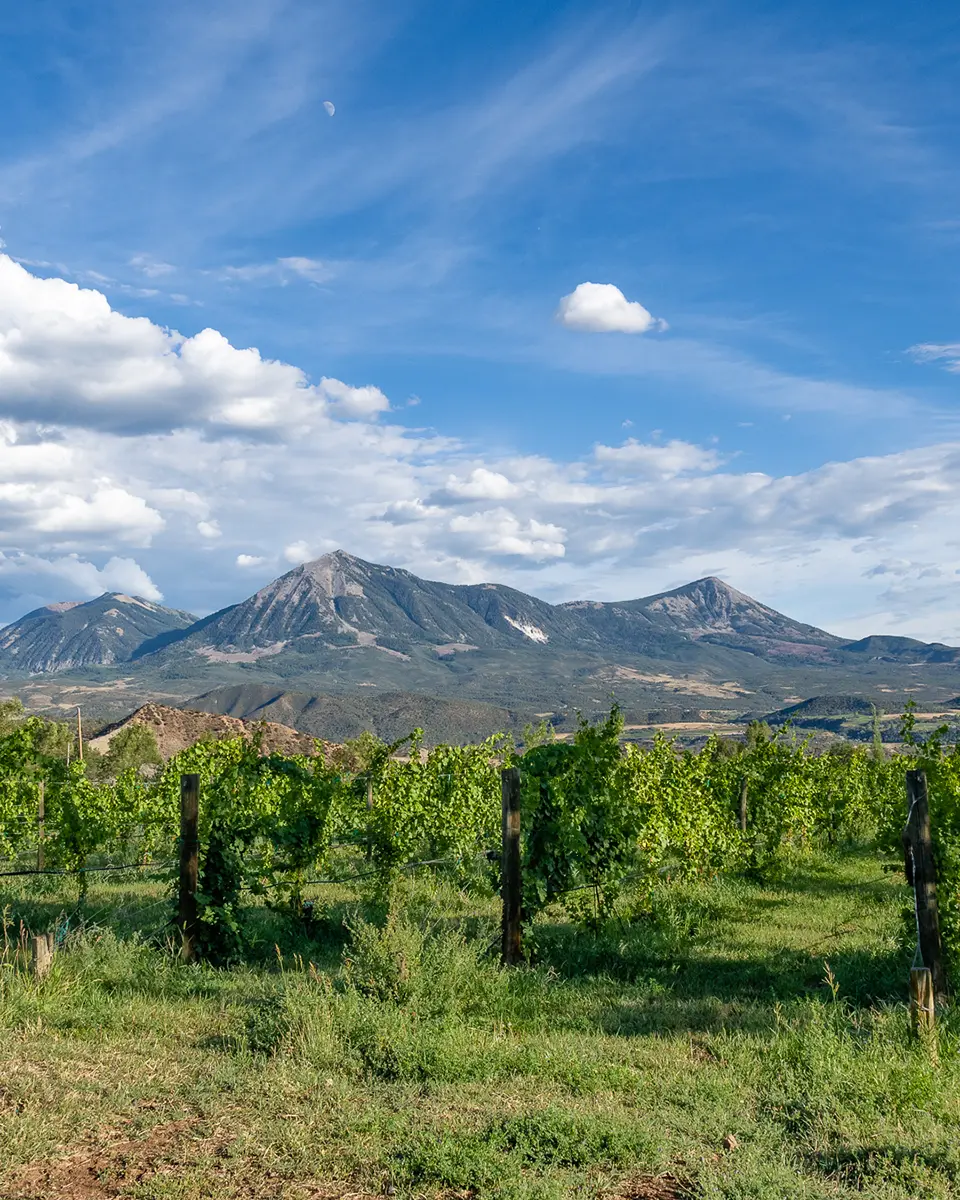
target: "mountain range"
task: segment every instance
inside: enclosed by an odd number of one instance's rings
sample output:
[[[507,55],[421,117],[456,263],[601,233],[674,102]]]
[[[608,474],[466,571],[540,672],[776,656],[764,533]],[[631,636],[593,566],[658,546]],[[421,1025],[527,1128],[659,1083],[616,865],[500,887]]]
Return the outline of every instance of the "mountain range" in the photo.
[[[163,644],[164,640],[196,623],[196,616],[160,606],[141,598],[119,593],[106,593],[86,603],[71,601],[56,603],[31,611],[18,620],[0,629],[0,672],[27,675],[104,666],[128,661]]]
[[[794,620],[711,577],[650,597],[619,602],[575,601],[556,605],[499,584],[458,585],[424,580],[403,569],[376,565],[339,551],[294,568],[241,602],[202,618],[114,592],[85,603],[63,603],[36,610],[0,630],[0,677],[47,689],[52,682],[124,689],[128,697],[205,694],[203,707],[246,717],[241,700],[209,700],[217,688],[254,688],[247,707],[275,709],[280,694],[298,695],[288,703],[304,711],[311,695],[355,697],[420,694],[437,701],[490,705],[517,718],[607,706],[612,694],[639,710],[678,704],[717,712],[770,711],[824,691],[889,697],[924,692],[934,699],[957,694],[960,649],[903,638],[875,636],[852,641]],[[463,717],[471,727],[485,727],[493,713],[476,707]]]

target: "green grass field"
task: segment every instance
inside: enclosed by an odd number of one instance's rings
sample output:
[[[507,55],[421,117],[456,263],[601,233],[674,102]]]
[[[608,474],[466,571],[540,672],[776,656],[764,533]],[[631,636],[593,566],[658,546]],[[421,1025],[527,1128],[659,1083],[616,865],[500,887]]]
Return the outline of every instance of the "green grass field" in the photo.
[[[434,880],[407,881],[399,919],[382,930],[364,922],[356,898],[322,889],[315,926],[300,932],[261,909],[249,964],[228,970],[182,966],[165,943],[163,885],[122,879],[94,883],[46,979],[37,983],[13,961],[19,920],[43,929],[76,901],[71,884],[31,880],[0,895],[7,908],[8,945],[0,982],[0,1197],[219,1199],[238,1197],[553,1197],[902,1198],[960,1196],[960,1025],[940,1015],[938,1059],[910,1037],[905,999],[911,952],[901,949],[902,879],[866,850],[835,859],[807,859],[775,881],[661,885],[650,903],[630,897],[603,934],[583,933],[554,914],[535,928],[535,966],[502,973],[490,948],[497,938],[496,907]]]

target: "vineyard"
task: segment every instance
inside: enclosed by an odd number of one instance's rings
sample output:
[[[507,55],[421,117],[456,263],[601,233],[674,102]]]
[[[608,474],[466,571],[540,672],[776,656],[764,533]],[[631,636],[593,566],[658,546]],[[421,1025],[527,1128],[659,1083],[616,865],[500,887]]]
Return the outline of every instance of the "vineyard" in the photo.
[[[752,727],[744,745],[712,737],[701,751],[681,751],[663,736],[647,748],[622,744],[622,719],[617,709],[562,743],[541,728],[519,749],[503,735],[474,746],[423,749],[419,732],[392,746],[365,737],[324,757],[265,755],[255,739],[200,742],[153,769],[120,764],[111,778],[65,751],[64,737],[39,717],[13,720],[0,740],[0,885],[7,893],[0,1006],[13,1029],[90,1002],[85,988],[123,1008],[146,989],[159,1002],[215,996],[234,1033],[209,1034],[242,1058],[345,1074],[343,1087],[450,1087],[453,1081],[547,1079],[548,1134],[535,1124],[544,1104],[520,1103],[527,1116],[457,1134],[443,1152],[418,1144],[416,1169],[395,1149],[371,1149],[368,1165],[328,1146],[331,1172],[411,1195],[771,1195],[782,1183],[736,1192],[725,1157],[678,1168],[675,1155],[633,1145],[620,1095],[637,1063],[604,1064],[583,1029],[564,1085],[541,1060],[528,1072],[516,1047],[531,1028],[552,1044],[578,1012],[602,992],[609,1025],[612,988],[647,989],[652,1012],[687,972],[697,979],[703,1033],[683,1035],[718,1070],[739,1052],[722,1031],[739,1020],[737,1005],[761,1003],[760,977],[781,1014],[764,1034],[776,1054],[797,1053],[776,1079],[829,1069],[826,1060],[800,1068],[812,1023],[819,1052],[862,1058],[891,1036],[895,1017],[863,1015],[906,1000],[910,961],[925,966],[916,942],[921,913],[903,882],[908,771],[925,773],[945,970],[960,962],[960,750],[940,734],[919,742],[908,711],[896,755],[877,744],[815,755],[791,732]],[[809,970],[787,955],[779,974],[766,962],[728,995],[742,950],[716,957],[733,926],[754,921],[753,903],[776,907],[790,888],[815,930],[816,1009],[788,1019],[783,1006],[811,1004]],[[774,1156],[802,1195],[820,1195],[817,1171],[785,1146],[854,1136],[821,1114],[812,1125],[790,1126]],[[921,1176],[931,1195],[954,1195],[953,1158],[915,1162],[901,1191],[889,1162],[875,1166],[887,1189],[866,1194],[906,1196]],[[199,798],[190,930],[183,927],[184,780],[196,779]],[[946,1007],[933,1037],[901,1048],[927,1083],[951,1055],[952,1015]],[[48,933],[56,953],[46,978],[31,976],[25,948],[31,936]],[[515,909],[518,971],[500,969],[501,918],[511,903]],[[507,779],[516,780],[516,880],[508,882]],[[613,1192],[611,1179],[642,1162],[651,1191]],[[615,1128],[607,1129],[604,1107],[564,1101],[583,1090],[608,1095]],[[497,1068],[473,1059],[462,1039],[489,1043]],[[721,991],[732,1014],[717,1024],[705,996]],[[826,1176],[838,1187],[857,1173],[836,1161]],[[483,1166],[492,1154],[510,1158],[503,1180]],[[834,902],[861,896],[859,903],[838,922]],[[591,1151],[542,1151],[586,1139]],[[677,1012],[663,1017],[662,1037],[676,1034]],[[846,953],[852,966],[836,975],[830,961]],[[700,951],[713,961],[712,972],[693,968]],[[860,938],[856,954],[842,951],[845,938]],[[868,932],[882,907],[882,931]]]

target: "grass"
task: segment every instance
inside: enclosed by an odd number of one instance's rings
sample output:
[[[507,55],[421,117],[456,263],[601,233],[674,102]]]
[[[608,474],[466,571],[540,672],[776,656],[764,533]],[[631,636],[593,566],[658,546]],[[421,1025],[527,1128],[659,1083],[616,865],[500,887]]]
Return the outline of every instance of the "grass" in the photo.
[[[662,885],[650,904],[635,897],[603,933],[585,934],[553,914],[536,927],[536,964],[504,974],[486,951],[496,936],[496,909],[438,881],[410,882],[399,916],[382,929],[366,923],[353,896],[332,894],[310,937],[261,910],[249,964],[226,970],[181,966],[164,943],[160,884],[118,880],[94,882],[85,909],[97,920],[72,923],[49,978],[38,982],[8,964],[0,985],[0,1196],[65,1198],[420,1197],[558,1198],[563,1197],[724,1197],[745,1200],[862,1196],[899,1200],[960,1196],[960,1024],[945,1012],[939,1023],[939,1063],[909,1036],[904,992],[910,957],[900,946],[903,885],[872,856],[863,852],[799,862],[775,881]],[[6,895],[9,918],[45,928],[74,901],[57,883],[31,881]]]

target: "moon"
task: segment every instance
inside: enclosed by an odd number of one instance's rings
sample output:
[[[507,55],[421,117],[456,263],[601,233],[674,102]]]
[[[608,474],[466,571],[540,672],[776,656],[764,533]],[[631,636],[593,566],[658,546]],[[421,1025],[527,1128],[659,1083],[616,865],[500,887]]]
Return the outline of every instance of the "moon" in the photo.
[[[334,103],[328,100],[323,102],[323,106],[329,116],[332,117],[334,116],[336,109]]]

